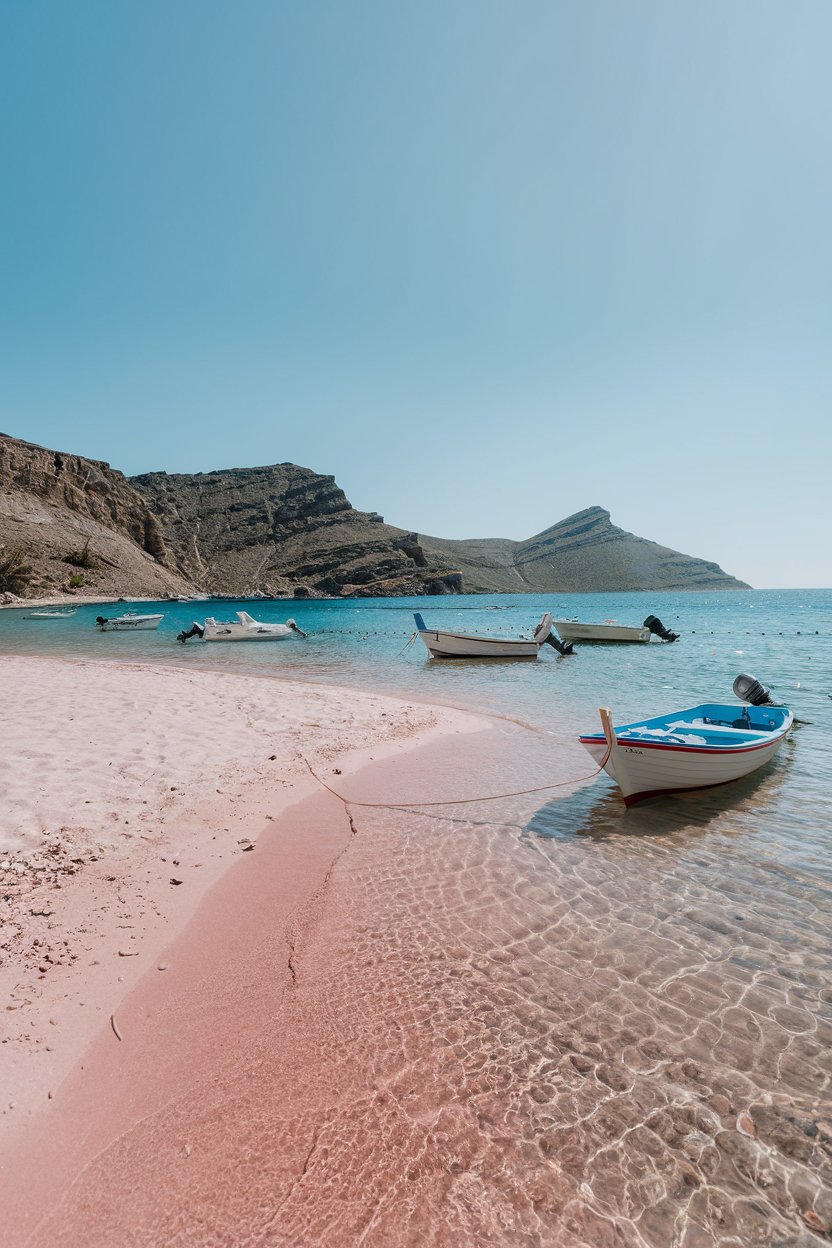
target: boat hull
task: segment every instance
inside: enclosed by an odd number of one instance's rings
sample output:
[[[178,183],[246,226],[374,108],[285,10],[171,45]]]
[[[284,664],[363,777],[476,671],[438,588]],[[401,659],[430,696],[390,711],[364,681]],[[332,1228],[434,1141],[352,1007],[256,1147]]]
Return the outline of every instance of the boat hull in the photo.
[[[418,634],[433,658],[536,658],[542,645],[546,643],[552,631],[552,616],[548,613],[544,614],[531,638],[498,638],[428,629],[420,613],[414,613]]]
[[[536,658],[539,651],[539,643],[533,640],[492,639],[437,631],[419,630],[419,636],[433,658]]]
[[[292,636],[292,630],[283,625],[250,627],[236,624],[206,626],[203,640],[214,642],[223,642],[280,641],[285,640]]]
[[[150,616],[125,617],[109,619],[98,626],[102,631],[144,631],[157,629],[163,617],[162,615],[152,615]]]
[[[715,728],[705,719],[702,729],[695,723],[671,723],[663,731],[647,727],[652,721],[615,730],[613,747],[608,751],[608,741],[604,734],[589,734],[580,737],[580,741],[599,765],[608,753],[604,768],[617,783],[627,806],[651,797],[723,785],[743,778],[765,766],[775,757],[793,724],[793,715],[784,708],[777,708],[778,726],[769,733],[754,733],[728,727]],[[673,743],[639,738],[639,732],[659,737],[662,733],[676,738]],[[691,712],[678,712],[679,717],[691,717],[699,708]],[[735,708],[721,708],[731,714],[737,714]],[[714,744],[714,738],[723,737],[724,743]],[[697,734],[700,730],[703,735],[697,744]]]
[[[295,635],[305,636],[291,619],[286,624],[257,621],[245,611],[238,611],[234,620],[218,620],[213,617],[207,617],[202,628],[196,623],[194,627],[205,641],[218,642],[283,641]],[[180,636],[180,640],[184,640],[185,636]]]
[[[554,620],[554,627],[563,642],[624,642],[649,643],[651,636],[650,629],[643,627],[636,627],[613,624],[588,624],[566,620]]]

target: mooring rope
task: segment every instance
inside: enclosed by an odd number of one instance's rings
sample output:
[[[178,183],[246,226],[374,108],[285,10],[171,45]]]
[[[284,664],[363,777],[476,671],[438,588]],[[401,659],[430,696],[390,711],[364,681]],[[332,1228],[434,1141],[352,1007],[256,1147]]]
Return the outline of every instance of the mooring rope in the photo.
[[[426,802],[371,802],[345,797],[334,789],[315,772],[308,760],[304,758],[307,767],[314,779],[327,791],[342,802],[346,807],[353,806],[369,808],[400,809],[410,809],[467,804],[499,800],[510,797],[530,795],[580,783],[593,778],[601,772],[608,761],[614,742],[609,741],[603,758],[597,768],[583,776],[532,788],[482,796]]]
[[[406,644],[402,649],[397,655],[396,658],[401,657],[414,642],[418,635],[418,631],[414,631]]]

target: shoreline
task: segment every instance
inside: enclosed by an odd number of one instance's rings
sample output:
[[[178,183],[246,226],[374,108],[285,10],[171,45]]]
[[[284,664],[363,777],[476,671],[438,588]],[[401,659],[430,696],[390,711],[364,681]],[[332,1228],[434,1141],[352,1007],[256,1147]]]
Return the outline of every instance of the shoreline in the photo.
[[[352,948],[374,915],[354,883],[355,866],[385,862],[373,824],[396,839],[400,810],[350,810],[313,780],[314,790],[286,806],[262,831],[257,853],[234,860],[164,947],[164,975],[150,965],[121,1000],[116,1016],[101,1023],[61,1087],[32,1120],[0,1141],[0,1185],[9,1215],[0,1234],[0,1244],[81,1248],[168,1242],[175,1228],[183,1243],[230,1242],[253,1231],[250,1219],[259,1205],[248,1189],[265,1181],[270,1224],[297,1190],[319,1137],[342,1105],[350,1119],[367,1097],[385,1099],[372,1068],[377,1056],[386,1062],[385,1043],[349,1057],[343,1083],[331,1065],[332,1054],[349,1055],[349,1032],[378,1028],[371,1001],[342,1010],[334,994],[359,990],[363,974]],[[459,791],[458,761],[486,757],[485,785],[515,725],[498,725],[469,715],[465,721],[433,726],[397,751],[368,747],[335,781],[347,799],[412,798],[415,793],[453,801]],[[265,1242],[356,1243],[359,1229],[342,1227],[329,1230]],[[397,933],[379,933],[372,961],[384,962],[388,939],[397,944]],[[461,731],[470,746],[452,757],[447,750],[448,734]],[[388,1167],[402,1165],[399,1143],[395,1153],[368,1178],[373,1188]],[[397,1232],[368,1237],[367,1242],[389,1245],[407,1242]],[[344,1178],[347,1201],[374,1199]],[[356,1145],[367,1147],[360,1125]]]
[[[242,855],[256,862],[258,838],[289,809],[320,789],[301,761],[307,757],[321,774],[354,774],[370,761],[395,756],[440,734],[479,730],[487,721],[464,711],[340,687],[214,671],[196,673],[142,663],[0,656],[0,671],[17,713],[14,731],[2,745],[7,784],[0,808],[1,917],[0,986],[8,1002],[0,1058],[0,1138],[24,1125],[49,1101],[118,1005],[144,975],[160,964],[161,951],[185,928],[213,887]],[[62,710],[73,720],[73,741],[49,739]],[[132,710],[133,726],[114,735],[110,724]],[[281,703],[280,722],[268,718],[274,699]],[[209,740],[206,715],[218,720]]]

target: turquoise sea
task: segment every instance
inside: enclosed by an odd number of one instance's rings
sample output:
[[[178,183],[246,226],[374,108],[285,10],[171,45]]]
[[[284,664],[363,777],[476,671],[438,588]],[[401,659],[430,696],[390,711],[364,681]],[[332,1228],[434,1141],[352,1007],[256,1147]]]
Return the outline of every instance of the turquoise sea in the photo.
[[[180,664],[190,668],[246,671],[380,689],[400,689],[428,700],[436,699],[549,721],[570,719],[577,729],[594,720],[599,700],[611,703],[618,717],[628,718],[704,698],[731,698],[731,682],[738,671],[749,670],[791,704],[798,716],[828,730],[832,717],[832,589],[722,593],[634,593],[570,595],[510,595],[332,601],[223,601],[189,603],[149,602],[81,606],[70,620],[31,619],[26,608],[0,611],[0,653],[25,653]],[[546,609],[558,617],[639,624],[651,612],[681,635],[679,643],[643,646],[579,646],[576,657],[563,659],[545,647],[538,662],[429,661],[420,642],[401,653],[414,629],[413,610],[420,610],[429,626],[487,634],[527,635]],[[291,616],[310,637],[304,642],[227,645],[176,641],[177,633],[208,613],[224,619],[243,608],[259,619],[282,622]],[[129,610],[165,613],[158,632],[102,633],[94,625],[96,615],[115,615]]]
[[[450,742],[413,756],[414,780],[466,798],[585,776],[592,766],[576,735],[596,726],[598,706],[610,705],[618,723],[706,701],[731,701],[734,676],[749,671],[792,707],[799,722],[775,761],[759,773],[722,789],[653,800],[626,810],[607,776],[527,798],[424,812],[355,811],[360,835],[337,877],[349,888],[342,946],[328,951],[332,1017],[353,1018],[355,966],[361,966],[361,1018],[383,1020],[375,1032],[357,1029],[351,1045],[366,1048],[366,1062],[409,1089],[430,1068],[432,1099],[450,1107],[440,1146],[451,1156],[466,1156],[489,1199],[450,1198],[461,1242],[634,1246],[821,1245],[832,1224],[832,1170],[828,1142],[832,999],[830,952],[832,802],[832,590],[479,597],[347,601],[125,604],[81,607],[71,620],[31,620],[26,609],[0,611],[0,653],[48,654],[266,674],[393,692],[502,715],[485,759]],[[547,646],[537,661],[437,661],[411,639],[415,608],[435,628],[515,635],[529,632],[543,613],[638,625],[651,613],[682,635],[674,644],[580,646],[566,659]],[[223,618],[240,607],[269,622],[293,617],[310,638],[259,644],[177,644],[176,633],[207,613]],[[131,608],[165,614],[158,633],[100,634],[93,620]],[[411,1022],[409,1048],[397,1049],[402,1022]],[[489,1221],[494,1209],[510,1210],[511,1225]],[[344,1137],[342,1164],[350,1166],[351,1137]]]

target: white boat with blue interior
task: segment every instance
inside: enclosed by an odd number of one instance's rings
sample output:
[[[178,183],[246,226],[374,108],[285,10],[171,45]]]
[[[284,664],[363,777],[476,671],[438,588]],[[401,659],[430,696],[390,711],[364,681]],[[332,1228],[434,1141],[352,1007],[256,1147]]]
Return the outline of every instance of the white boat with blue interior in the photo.
[[[600,709],[603,732],[580,735],[581,744],[620,786],[625,803],[629,806],[645,798],[682,791],[722,785],[741,778],[761,768],[774,757],[793,726],[794,718],[789,708],[753,698],[758,692],[769,694],[753,677],[741,676],[734,682],[734,691],[751,702],[740,709],[730,704],[707,703],[614,727],[609,709]]]

